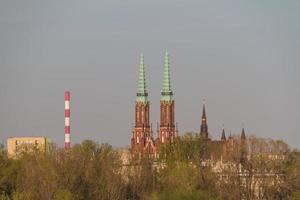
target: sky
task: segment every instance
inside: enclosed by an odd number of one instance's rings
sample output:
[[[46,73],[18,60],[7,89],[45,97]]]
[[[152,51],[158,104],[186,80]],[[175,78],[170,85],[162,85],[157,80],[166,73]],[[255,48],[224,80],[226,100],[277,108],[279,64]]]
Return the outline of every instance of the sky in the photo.
[[[205,99],[209,130],[212,139],[220,139],[223,125],[227,134],[239,134],[244,126],[247,135],[254,134],[259,137],[271,138],[285,141],[294,148],[300,148],[300,15],[300,0],[259,0],[243,1],[225,0],[154,0],[150,1],[136,0],[85,0],[53,0],[49,1],[31,0],[0,0],[0,143],[6,143],[7,137],[22,136],[46,136],[62,147],[64,140],[64,90],[71,90],[71,143],[78,143],[86,139],[91,139],[101,143],[109,143],[116,147],[129,147],[134,116],[134,106],[138,80],[139,54],[143,53],[145,57],[146,78],[151,110],[151,122],[155,125],[159,118],[159,103],[162,84],[164,51],[168,51],[170,55],[171,80],[176,106],[176,117],[181,135],[188,131],[199,132],[203,100]]]

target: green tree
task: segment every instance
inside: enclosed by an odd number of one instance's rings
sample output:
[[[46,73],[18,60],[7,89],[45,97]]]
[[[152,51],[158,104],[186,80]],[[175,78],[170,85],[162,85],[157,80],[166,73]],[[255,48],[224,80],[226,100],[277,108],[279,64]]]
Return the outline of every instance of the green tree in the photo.
[[[73,198],[71,192],[67,190],[57,190],[54,195],[53,200],[72,200]]]
[[[4,199],[7,198],[7,199],[11,199],[13,194],[16,190],[17,175],[20,167],[20,162],[21,161],[8,159],[6,151],[3,145],[0,145],[0,197]]]
[[[287,160],[285,164],[284,173],[286,174],[285,187],[289,196],[291,196],[290,199],[297,199],[297,197],[300,197],[300,150],[294,150],[288,155]]]

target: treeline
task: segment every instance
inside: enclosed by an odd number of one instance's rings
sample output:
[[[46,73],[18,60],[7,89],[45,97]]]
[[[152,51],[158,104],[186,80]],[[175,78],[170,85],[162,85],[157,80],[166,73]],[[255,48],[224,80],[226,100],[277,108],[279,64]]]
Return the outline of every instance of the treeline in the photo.
[[[0,200],[123,200],[127,199],[134,200],[194,200],[209,199],[214,200],[229,199],[252,199],[258,194],[259,199],[300,199],[300,151],[296,150],[291,151],[284,142],[256,138],[252,137],[248,139],[248,145],[255,151],[249,152],[247,159],[241,160],[239,156],[233,154],[229,164],[219,166],[222,173],[207,164],[208,160],[201,159],[207,155],[208,148],[207,143],[202,141],[197,134],[186,134],[173,144],[164,146],[161,150],[160,158],[155,161],[147,157],[136,159],[124,164],[122,160],[122,152],[114,149],[109,144],[99,144],[88,140],[73,146],[70,150],[56,149],[46,155],[38,152],[31,154],[25,154],[17,159],[8,159],[4,147],[0,147]],[[260,189],[252,187],[256,180],[260,180]],[[216,163],[212,166],[216,167],[222,162],[218,161],[209,161]],[[284,155],[284,159],[275,156],[280,154]],[[263,176],[257,179],[257,175]]]

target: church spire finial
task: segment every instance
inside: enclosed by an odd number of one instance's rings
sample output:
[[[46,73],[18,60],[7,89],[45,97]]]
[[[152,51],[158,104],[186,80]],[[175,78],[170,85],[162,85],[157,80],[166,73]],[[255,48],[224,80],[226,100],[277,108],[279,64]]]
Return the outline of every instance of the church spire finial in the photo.
[[[170,72],[170,68],[169,55],[167,51],[165,52],[164,63],[163,81],[163,87],[161,93],[161,100],[169,101],[173,99],[172,98],[173,93],[171,87]]]
[[[148,94],[146,89],[146,85],[145,70],[144,60],[144,56],[141,52],[140,57],[139,74],[138,88],[137,97],[137,101],[142,102],[147,102],[147,98]]]

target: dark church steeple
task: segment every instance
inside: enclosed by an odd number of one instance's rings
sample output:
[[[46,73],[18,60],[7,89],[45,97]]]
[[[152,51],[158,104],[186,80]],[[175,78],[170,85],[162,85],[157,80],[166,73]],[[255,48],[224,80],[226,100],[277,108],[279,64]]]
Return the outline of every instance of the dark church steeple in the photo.
[[[242,140],[246,140],[246,137],[244,128],[242,128],[241,138]]]
[[[226,137],[224,127],[222,130],[221,141],[226,141]]]
[[[203,108],[201,122],[200,134],[201,138],[206,139],[208,139],[208,131],[207,120],[205,108],[205,104],[203,104]]]
[[[246,161],[247,157],[247,144],[245,132],[244,128],[243,127],[241,135],[240,150],[240,162],[242,163]]]

